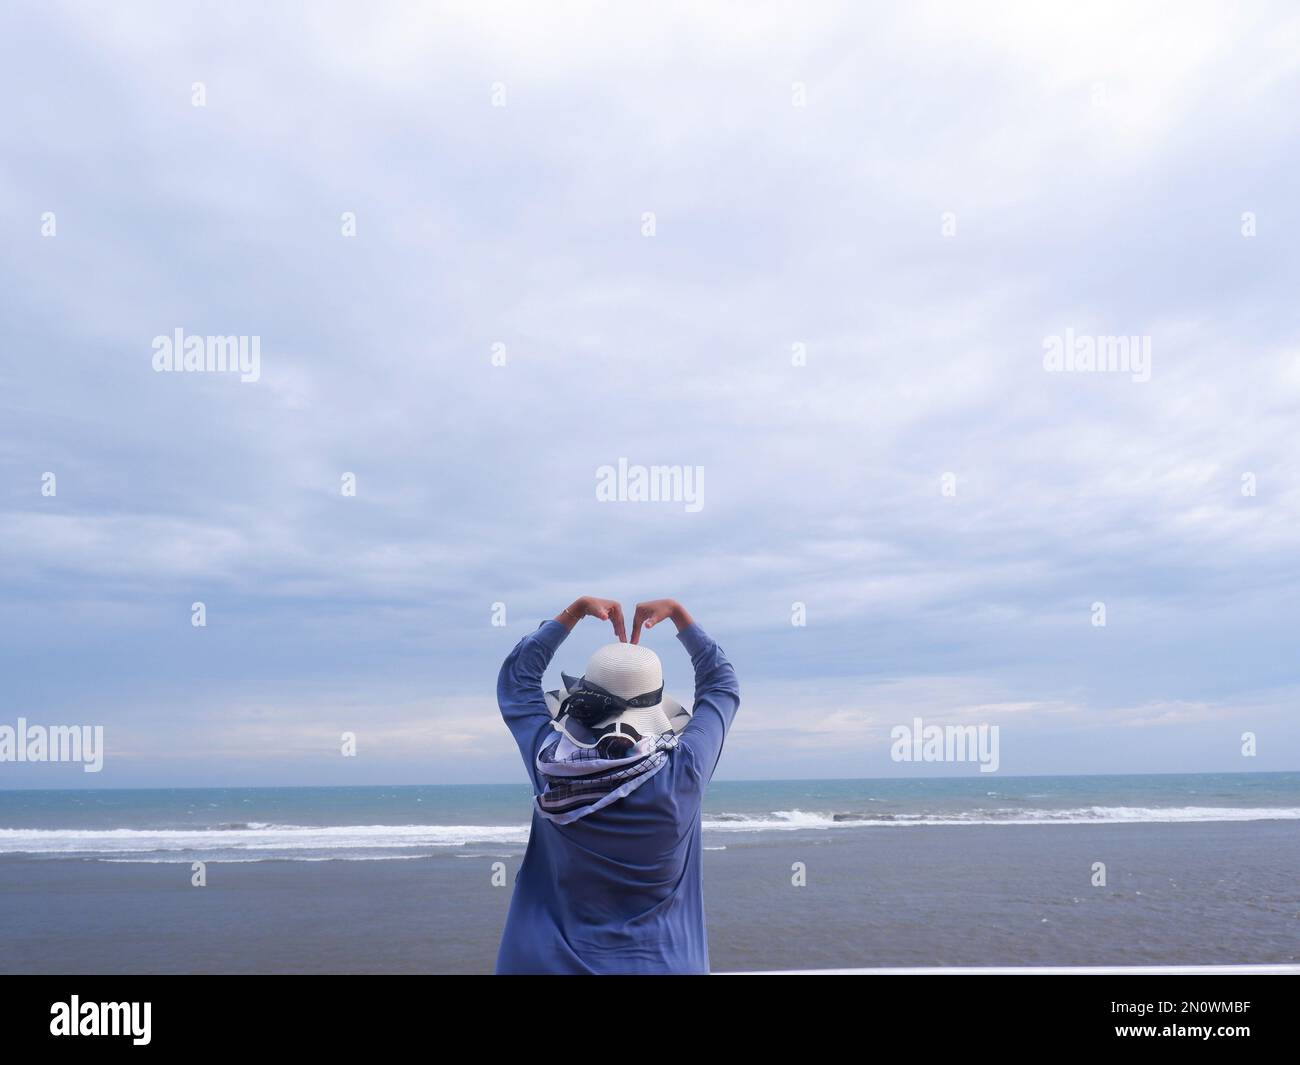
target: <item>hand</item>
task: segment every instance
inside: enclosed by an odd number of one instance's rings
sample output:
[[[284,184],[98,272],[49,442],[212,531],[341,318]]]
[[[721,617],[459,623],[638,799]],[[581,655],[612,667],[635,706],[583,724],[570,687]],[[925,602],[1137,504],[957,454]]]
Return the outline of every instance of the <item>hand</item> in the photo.
[[[615,600],[603,599],[592,596],[582,596],[555,619],[571,630],[578,620],[588,616],[610,621],[619,642],[627,642],[626,630],[621,605]]]
[[[635,611],[631,644],[638,644],[642,627],[648,630],[663,620],[670,618],[674,621],[679,632],[693,623],[691,617],[677,601],[666,598],[657,600],[643,602],[638,604]]]

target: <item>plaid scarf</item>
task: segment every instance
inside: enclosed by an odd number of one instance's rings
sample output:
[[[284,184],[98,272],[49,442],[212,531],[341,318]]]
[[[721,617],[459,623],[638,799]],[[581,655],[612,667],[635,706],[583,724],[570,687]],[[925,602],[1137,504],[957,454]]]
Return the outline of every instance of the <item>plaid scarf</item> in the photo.
[[[647,736],[633,746],[625,756],[613,758],[604,755],[593,749],[578,747],[562,732],[542,746],[535,764],[545,783],[544,791],[536,797],[535,807],[541,817],[559,824],[568,824],[610,804],[638,788],[667,764],[668,754],[677,744],[677,735],[669,730],[657,737]]]

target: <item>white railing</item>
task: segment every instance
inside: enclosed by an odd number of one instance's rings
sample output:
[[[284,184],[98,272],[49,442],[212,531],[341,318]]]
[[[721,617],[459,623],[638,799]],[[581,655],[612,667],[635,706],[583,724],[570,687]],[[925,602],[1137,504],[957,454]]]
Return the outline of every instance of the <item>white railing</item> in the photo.
[[[1067,966],[969,967],[911,967],[765,971],[723,973],[718,975],[1163,975],[1251,974],[1264,975],[1300,975],[1300,963],[1278,963],[1274,964],[1209,965]]]

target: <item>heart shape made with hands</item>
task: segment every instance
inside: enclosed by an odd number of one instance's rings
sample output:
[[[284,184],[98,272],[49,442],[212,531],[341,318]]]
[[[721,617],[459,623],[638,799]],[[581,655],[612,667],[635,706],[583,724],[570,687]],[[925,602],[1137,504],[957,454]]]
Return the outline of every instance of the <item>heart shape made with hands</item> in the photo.
[[[674,599],[664,598],[637,603],[633,617],[631,644],[638,644],[643,630],[649,630],[665,619],[675,619],[680,625],[689,623],[689,619],[682,607]],[[628,642],[622,605],[616,600],[590,596],[581,598],[575,605],[576,609],[566,609],[566,613],[579,617],[589,616],[610,622],[620,643]]]

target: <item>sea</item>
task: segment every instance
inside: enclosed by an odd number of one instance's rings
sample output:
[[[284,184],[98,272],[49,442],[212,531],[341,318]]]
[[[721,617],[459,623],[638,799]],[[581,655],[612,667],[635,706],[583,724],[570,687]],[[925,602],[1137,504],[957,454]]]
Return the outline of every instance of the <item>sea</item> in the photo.
[[[712,969],[732,972],[886,966],[1213,964],[1300,962],[1300,773],[999,777],[713,782],[701,817]],[[274,973],[391,972],[490,973],[515,873],[527,845],[531,795],[526,785],[32,790],[0,791],[0,973]]]

